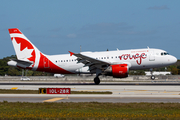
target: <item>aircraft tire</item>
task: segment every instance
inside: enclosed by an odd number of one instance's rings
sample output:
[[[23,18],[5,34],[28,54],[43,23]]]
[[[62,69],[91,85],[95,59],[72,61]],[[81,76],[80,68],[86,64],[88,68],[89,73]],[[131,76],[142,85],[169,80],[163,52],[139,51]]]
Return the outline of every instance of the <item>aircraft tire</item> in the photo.
[[[94,80],[94,82],[97,86],[100,82],[100,81],[99,77],[95,77]]]
[[[153,76],[152,74],[151,79],[154,80],[155,78],[154,74]]]

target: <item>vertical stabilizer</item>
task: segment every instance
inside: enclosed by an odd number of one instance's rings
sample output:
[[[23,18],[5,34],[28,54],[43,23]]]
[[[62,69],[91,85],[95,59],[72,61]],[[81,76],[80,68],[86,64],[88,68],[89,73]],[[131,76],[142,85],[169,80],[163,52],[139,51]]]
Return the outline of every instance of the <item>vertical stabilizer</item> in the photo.
[[[13,29],[8,29],[10,34],[11,39],[17,56],[18,61],[19,60],[23,60],[24,61],[31,62],[34,64],[30,67],[33,67],[35,63],[35,61],[38,57],[39,59],[40,52],[28,39],[20,30],[16,28],[11,28]]]
[[[18,59],[26,59],[31,61],[35,56],[35,49],[38,50],[26,37],[19,29],[15,28],[11,29],[9,29],[10,36],[16,53]]]

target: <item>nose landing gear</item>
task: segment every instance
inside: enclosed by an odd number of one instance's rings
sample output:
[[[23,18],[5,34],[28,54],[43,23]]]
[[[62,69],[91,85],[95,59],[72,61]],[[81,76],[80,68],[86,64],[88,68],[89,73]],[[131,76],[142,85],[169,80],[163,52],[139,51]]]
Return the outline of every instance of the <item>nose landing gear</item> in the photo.
[[[153,76],[152,74],[151,79],[154,80],[155,78],[154,74]]]
[[[154,80],[155,78],[155,76],[153,74],[153,69],[152,68],[150,69],[151,75],[151,79]]]

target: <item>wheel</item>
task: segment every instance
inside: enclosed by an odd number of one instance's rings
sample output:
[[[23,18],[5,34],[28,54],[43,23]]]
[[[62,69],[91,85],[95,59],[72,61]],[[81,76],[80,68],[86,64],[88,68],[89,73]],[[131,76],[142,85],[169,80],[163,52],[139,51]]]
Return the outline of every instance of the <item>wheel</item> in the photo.
[[[95,77],[94,80],[94,82],[97,86],[100,82],[100,81],[99,77]]]
[[[151,79],[154,80],[155,78],[154,74],[153,76],[152,74]]]

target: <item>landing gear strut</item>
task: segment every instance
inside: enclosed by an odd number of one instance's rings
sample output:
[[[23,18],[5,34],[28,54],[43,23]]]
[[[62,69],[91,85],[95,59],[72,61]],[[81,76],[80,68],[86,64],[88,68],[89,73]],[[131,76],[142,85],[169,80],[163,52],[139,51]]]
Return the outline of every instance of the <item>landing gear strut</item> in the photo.
[[[153,69],[152,68],[150,69],[151,75],[151,79],[154,80],[155,78],[155,76],[153,74]]]
[[[94,82],[97,86],[100,82],[100,81],[99,77],[95,77],[94,80]]]

